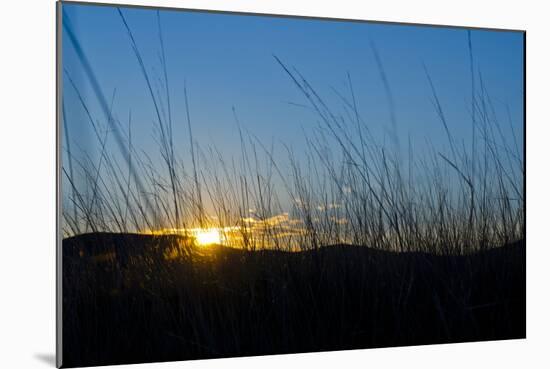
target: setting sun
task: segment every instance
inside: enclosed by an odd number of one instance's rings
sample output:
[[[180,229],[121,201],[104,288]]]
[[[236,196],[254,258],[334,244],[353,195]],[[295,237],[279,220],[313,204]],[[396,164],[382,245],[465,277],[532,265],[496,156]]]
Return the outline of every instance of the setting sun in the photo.
[[[211,229],[201,229],[197,230],[195,236],[196,240],[199,245],[204,245],[219,244],[221,243],[221,239],[219,230],[214,228],[209,228]]]

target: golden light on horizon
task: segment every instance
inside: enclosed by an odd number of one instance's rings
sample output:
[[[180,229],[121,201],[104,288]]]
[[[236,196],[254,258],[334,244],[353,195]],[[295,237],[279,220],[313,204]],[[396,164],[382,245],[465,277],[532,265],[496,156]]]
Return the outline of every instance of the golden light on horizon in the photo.
[[[220,231],[215,228],[208,228],[206,229],[197,229],[194,235],[198,245],[204,246],[208,245],[217,244],[221,244],[221,238]]]
[[[162,228],[148,230],[141,233],[161,236],[170,235],[181,236],[184,243],[190,240],[196,245],[200,247],[211,245],[218,245],[235,248],[247,248],[258,249],[279,247],[281,245],[285,245],[289,250],[300,251],[300,243],[306,233],[302,221],[296,218],[291,218],[287,212],[284,212],[273,216],[262,219],[251,217],[242,218],[231,225],[217,224],[214,220],[202,227]],[[345,220],[334,217],[333,220],[339,224],[345,224]]]

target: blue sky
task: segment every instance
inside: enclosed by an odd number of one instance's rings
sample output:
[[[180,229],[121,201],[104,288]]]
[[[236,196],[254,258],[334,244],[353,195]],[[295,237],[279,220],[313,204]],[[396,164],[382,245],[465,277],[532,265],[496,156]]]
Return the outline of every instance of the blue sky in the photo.
[[[444,130],[433,107],[431,91],[423,69],[424,63],[432,77],[454,138],[469,143],[471,129],[469,112],[471,93],[467,33],[465,29],[243,15],[161,10],[160,15],[165,46],[176,147],[185,159],[189,153],[183,87],[186,82],[195,138],[201,145],[214,145],[228,157],[239,154],[238,138],[232,113],[233,105],[243,126],[264,142],[283,142],[295,148],[304,147],[304,134],[315,128],[318,118],[307,110],[288,103],[305,104],[305,100],[273,57],[274,53],[284,62],[300,71],[337,112],[341,105],[332,88],[348,95],[346,72],[350,72],[360,113],[379,140],[385,140],[390,124],[388,99],[372,52],[371,43],[376,46],[392,90],[397,120],[397,133],[403,143],[410,136],[415,147],[423,147],[427,137],[444,152],[447,143]],[[155,111],[123,24],[115,8],[64,3],[63,8],[108,100],[116,93],[113,105],[113,115],[125,123],[131,110],[134,145],[148,152],[159,152],[156,142],[152,139]],[[480,73],[497,111],[497,117],[507,125],[506,105],[519,142],[523,142],[523,33],[507,31],[472,30],[471,34],[476,74]],[[160,74],[157,11],[135,8],[121,8],[134,35],[149,72]],[[98,148],[75,93],[64,78],[64,97],[72,144],[94,154]],[[64,31],[63,36],[63,66],[71,75],[89,105],[91,114],[99,121],[103,118],[81,65]],[[505,139],[512,140],[510,130],[504,130]]]

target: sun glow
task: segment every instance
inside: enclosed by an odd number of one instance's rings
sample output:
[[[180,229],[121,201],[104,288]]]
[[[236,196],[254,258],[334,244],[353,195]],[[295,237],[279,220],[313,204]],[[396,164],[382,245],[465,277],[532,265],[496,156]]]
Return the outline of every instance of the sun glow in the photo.
[[[273,248],[280,247],[280,245],[286,245],[290,250],[297,251],[301,250],[300,243],[305,234],[305,229],[302,221],[298,219],[290,217],[288,213],[282,213],[263,219],[259,219],[253,216],[242,218],[235,224],[230,226],[226,225],[218,225],[216,220],[209,222],[202,227],[162,228],[143,231],[141,233],[160,236],[172,235],[180,236],[183,243],[193,242],[196,246],[221,245],[227,247],[252,249]],[[335,217],[330,219],[340,224],[345,224],[347,220]]]
[[[206,229],[200,229],[196,230],[194,235],[198,245],[204,246],[214,244],[221,244],[221,238],[220,231],[215,228],[210,228]]]

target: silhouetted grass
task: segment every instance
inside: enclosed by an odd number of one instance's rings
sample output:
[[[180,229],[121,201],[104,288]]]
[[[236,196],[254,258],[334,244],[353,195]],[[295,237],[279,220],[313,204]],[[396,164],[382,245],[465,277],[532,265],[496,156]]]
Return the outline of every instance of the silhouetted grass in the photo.
[[[154,236],[123,234],[87,234],[64,240],[64,366],[96,365],[349,349],[517,338],[525,337],[525,245],[518,243],[465,256],[440,256],[423,252],[392,252],[376,250],[363,246],[331,245],[315,251],[291,252],[272,250],[250,251],[219,246],[199,247],[180,236]],[[106,259],[99,257],[115,249],[118,256]],[[176,259],[165,258],[177,249],[180,253]]]
[[[67,70],[65,74],[92,127],[99,154],[96,159],[79,150],[66,128],[72,124],[63,113],[67,163],[63,163],[63,228],[64,366],[92,365],[406,345],[525,337],[525,274],[524,161],[511,122],[507,122],[515,141],[508,143],[481,75],[475,76],[470,33],[467,40],[470,59],[472,144],[468,148],[453,136],[428,66],[423,67],[435,114],[448,141],[446,150],[427,142],[427,155],[415,150],[409,137],[406,150],[397,137],[398,121],[389,81],[380,52],[371,45],[388,103],[391,127],[390,148],[376,138],[360,113],[351,75],[347,73],[348,93],[333,90],[342,105],[332,107],[303,74],[274,55],[274,60],[281,68],[281,75],[297,88],[305,100],[298,105],[307,108],[320,123],[304,134],[307,144],[298,156],[291,147],[263,142],[241,126],[235,107],[232,112],[239,138],[240,157],[228,157],[217,148],[195,143],[187,89],[184,85],[187,138],[181,142],[174,142],[168,70],[160,16],[157,12],[161,76],[151,76],[126,17],[118,10],[155,110],[158,153],[142,152],[133,144],[131,113],[126,125],[112,115],[114,97],[109,105],[66,15],[63,22],[100,106],[101,119],[95,117]],[[224,246],[199,247],[188,229],[216,227],[227,237]],[[113,135],[118,152],[112,152],[109,139]],[[187,166],[184,153],[191,155],[191,164]],[[281,150],[287,161],[279,160]]]

